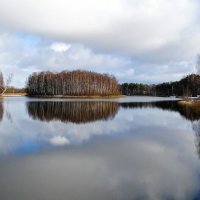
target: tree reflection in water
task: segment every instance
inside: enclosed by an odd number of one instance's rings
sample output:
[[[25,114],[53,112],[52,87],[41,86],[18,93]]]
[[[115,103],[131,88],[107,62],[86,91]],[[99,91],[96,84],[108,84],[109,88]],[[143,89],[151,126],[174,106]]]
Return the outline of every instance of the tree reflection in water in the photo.
[[[0,102],[0,121],[2,121],[4,112],[3,104],[4,103]]]
[[[43,121],[59,120],[63,122],[84,123],[91,122],[99,120],[106,120],[113,119],[117,113],[119,108],[118,104],[117,102],[95,101],[84,101],[82,102],[76,101],[72,102],[28,102],[27,105],[28,113],[33,119],[37,119]]]
[[[179,105],[177,101],[171,101],[149,102],[131,102],[127,103],[127,102],[123,103],[106,101],[75,101],[73,102],[28,102],[27,105],[28,114],[34,119],[44,121],[59,120],[63,122],[67,122],[78,123],[76,124],[91,122],[99,120],[106,120],[113,119],[116,115],[120,107],[124,109],[151,108],[155,108],[169,111],[173,112],[177,112],[183,117],[188,120],[192,122],[194,132],[196,137],[195,142],[196,149],[200,159],[200,111],[192,108]],[[3,116],[3,107],[0,103],[0,121]]]
[[[159,101],[157,102],[137,102],[123,103],[119,104],[124,108],[144,108],[158,108],[164,110],[175,112],[178,112],[182,117],[186,118],[186,119],[191,121],[200,120],[200,110],[197,110],[191,107],[179,105],[178,102],[179,101]]]
[[[107,101],[73,101],[71,102],[27,102],[27,108],[29,115],[34,119],[44,121],[59,120],[63,122],[84,123],[90,122],[98,120],[106,120],[113,119],[118,112],[120,107],[126,109],[126,108],[130,109],[143,108],[156,108],[173,112],[178,112],[180,115],[188,120],[193,121],[200,120],[200,111],[192,108],[179,105],[177,101],[170,101],[148,102],[128,102],[130,103],[125,102],[123,103]]]
[[[195,145],[197,150],[197,154],[198,154],[200,160],[200,120],[198,121],[196,121],[192,123],[193,129],[195,133]]]
[[[149,108],[149,107],[153,108],[157,108],[174,112],[178,112],[181,116],[190,121],[191,121],[195,135],[195,144],[199,158],[200,160],[200,111],[199,109],[191,108],[193,107],[183,106],[179,105],[177,101],[162,101],[158,102],[150,102],[142,103],[138,102],[130,103],[122,103],[121,106],[125,108]]]

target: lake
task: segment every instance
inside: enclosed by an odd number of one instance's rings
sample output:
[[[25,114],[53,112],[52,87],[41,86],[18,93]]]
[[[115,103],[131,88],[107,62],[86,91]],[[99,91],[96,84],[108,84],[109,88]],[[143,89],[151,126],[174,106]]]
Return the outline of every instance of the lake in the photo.
[[[23,97],[10,97],[0,100],[0,199],[5,200],[130,200],[140,200],[144,199],[151,200],[181,200],[200,199],[200,113],[194,110],[181,107],[174,99],[150,97],[131,97],[116,99],[35,99]]]

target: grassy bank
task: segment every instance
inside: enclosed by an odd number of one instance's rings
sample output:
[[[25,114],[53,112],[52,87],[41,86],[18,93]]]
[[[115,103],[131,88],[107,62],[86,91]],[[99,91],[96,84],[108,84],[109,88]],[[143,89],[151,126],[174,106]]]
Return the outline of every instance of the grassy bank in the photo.
[[[11,97],[22,96],[26,96],[28,94],[24,93],[6,93],[0,96],[5,97]]]
[[[178,103],[179,105],[188,107],[194,109],[199,110],[200,112],[200,100],[180,100]]]

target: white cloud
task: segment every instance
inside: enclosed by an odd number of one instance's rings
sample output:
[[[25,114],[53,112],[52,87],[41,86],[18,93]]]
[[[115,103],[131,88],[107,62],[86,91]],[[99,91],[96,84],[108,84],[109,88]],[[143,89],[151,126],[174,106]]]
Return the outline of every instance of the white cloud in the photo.
[[[70,49],[71,47],[71,45],[69,44],[67,44],[59,42],[54,42],[56,43],[51,44],[50,49],[51,49],[56,52],[64,52]]]
[[[13,84],[17,86],[23,86],[28,74],[34,71],[48,70],[57,71],[77,69],[83,69],[112,74],[116,76],[120,82],[147,82],[155,83],[165,81],[177,80],[188,73],[194,72],[195,60],[196,55],[200,52],[200,33],[198,16],[199,10],[199,4],[197,0],[115,0],[98,0],[94,1],[90,0],[83,1],[79,0],[43,0],[42,3],[38,0],[21,0],[17,1],[13,0],[0,0],[0,68],[6,75],[12,71],[15,73]]]
[[[87,0],[83,1],[79,0],[60,0],[56,1],[52,0],[43,0],[43,3],[39,0],[32,0],[28,1],[24,0],[17,1],[13,0],[2,0],[0,3],[0,24],[6,28],[14,29],[42,34],[49,37],[59,38],[69,41],[69,40],[85,44],[99,49],[130,54],[132,55],[150,52],[166,48],[177,42],[186,44],[186,48],[188,41],[192,40],[191,36],[198,32],[195,28],[198,9],[196,0],[171,0],[167,1],[163,0],[108,0]]]
[[[166,81],[178,80],[187,74],[195,71],[195,59],[187,61],[188,60],[169,62],[166,63],[161,61],[155,62],[147,62],[145,58],[134,58],[127,56],[121,56],[114,54],[96,52],[91,49],[80,44],[70,44],[70,48],[66,49],[64,44],[60,45],[61,43],[57,46],[58,43],[51,40],[41,39],[38,37],[26,39],[26,37],[20,37],[14,34],[0,33],[0,69],[6,77],[9,73],[14,73],[13,85],[23,87],[29,74],[35,71],[41,71],[43,70],[58,71],[80,69],[100,72],[115,75],[120,82],[137,82],[154,83]],[[55,49],[53,51],[50,47]]]
[[[99,53],[95,52],[88,48],[82,45],[78,44],[72,44],[58,43],[51,40],[41,40],[37,37],[30,37],[27,39],[23,34],[23,37],[12,34],[4,33],[0,33],[0,68],[6,76],[7,75],[12,72],[14,75],[14,79],[12,84],[18,86],[24,86],[26,80],[29,74],[35,71],[47,70],[56,71],[79,69],[85,69],[99,72],[104,73],[115,74],[116,71],[123,72],[126,68],[131,67],[131,59],[121,56]]]
[[[52,145],[58,146],[62,146],[70,143],[70,142],[66,137],[60,136],[55,136],[49,139],[49,140]]]

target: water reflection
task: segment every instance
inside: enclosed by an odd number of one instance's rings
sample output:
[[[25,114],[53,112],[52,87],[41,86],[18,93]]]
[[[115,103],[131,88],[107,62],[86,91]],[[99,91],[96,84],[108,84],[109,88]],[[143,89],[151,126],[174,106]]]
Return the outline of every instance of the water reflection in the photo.
[[[76,149],[61,149],[58,151],[25,157],[18,160],[10,160],[0,165],[0,192],[2,200],[34,200],[38,199],[51,200],[117,200],[167,200],[171,199],[176,200],[188,200],[195,199],[199,184],[198,177],[195,172],[198,166],[193,159],[189,162],[183,157],[187,155],[191,156],[193,152],[188,147],[185,142],[185,137],[180,138],[181,143],[173,146],[170,142],[170,138],[174,133],[170,134],[163,143],[156,136],[154,132],[150,132],[151,136],[145,138],[141,135],[137,137],[132,136],[121,140],[116,140],[98,141],[87,146],[82,146]],[[186,149],[181,151],[176,150],[180,148]]]
[[[178,101],[160,101],[156,102],[137,102],[123,103],[119,104],[124,108],[158,108],[164,110],[170,111],[177,112],[183,117],[191,121],[199,120],[200,118],[200,110],[194,109],[191,107],[186,106],[182,106],[178,104]]]
[[[187,119],[191,121],[200,120],[200,110],[193,109],[189,107],[180,106],[177,101],[169,101],[147,102],[125,102],[123,103],[107,101],[83,101],[85,102],[77,101],[73,102],[27,102],[27,108],[29,116],[36,120],[47,121],[58,120],[62,122],[72,122],[77,124],[82,123],[93,122],[99,120],[109,120],[114,118],[118,112],[120,108],[130,109],[143,108],[157,108],[168,111],[177,112],[182,116]]]
[[[199,199],[200,171],[200,163],[198,157],[195,153],[197,148],[199,153],[199,146],[200,124],[199,115],[190,109],[181,108],[176,102],[129,103],[111,102],[47,102],[7,101],[4,110],[6,114],[8,110],[13,119],[12,123],[6,116],[0,125],[0,195],[2,200],[33,200],[37,199],[60,200],[70,199],[94,200],[106,199],[113,200],[130,200],[134,199],[161,200],[182,200]],[[194,130],[196,138],[194,146]]]
[[[37,119],[43,121],[59,120],[63,122],[71,122],[79,124],[80,123],[84,123],[91,122],[99,120],[106,120],[113,119],[117,113],[119,108],[118,103],[116,102],[96,101],[98,102],[92,101],[86,101],[82,102],[77,101],[73,102],[28,102],[27,105],[28,113],[33,119]]]
[[[4,112],[3,104],[4,103],[0,102],[0,123],[2,121]]]
[[[200,121],[196,121],[192,123],[193,128],[195,135],[195,145],[197,150],[197,154],[198,154],[200,160]]]

